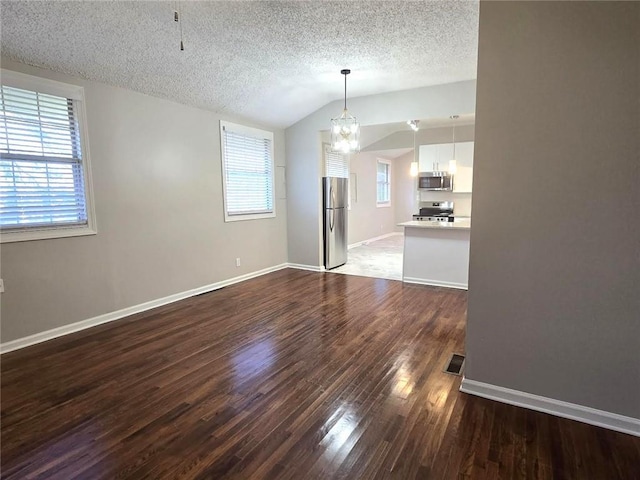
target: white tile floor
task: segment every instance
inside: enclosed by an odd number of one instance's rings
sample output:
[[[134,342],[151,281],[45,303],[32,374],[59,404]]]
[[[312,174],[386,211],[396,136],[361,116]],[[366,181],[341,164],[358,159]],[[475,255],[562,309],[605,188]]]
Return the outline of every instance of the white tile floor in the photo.
[[[346,264],[329,271],[335,273],[355,275],[396,280],[402,280],[403,249],[404,235],[398,234],[350,249],[348,252],[348,259]]]

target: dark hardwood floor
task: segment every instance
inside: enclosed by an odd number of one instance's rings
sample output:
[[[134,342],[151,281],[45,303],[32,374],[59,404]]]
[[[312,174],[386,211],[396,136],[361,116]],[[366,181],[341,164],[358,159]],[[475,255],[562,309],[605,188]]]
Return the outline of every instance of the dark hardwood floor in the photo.
[[[1,463],[3,479],[144,479],[204,478],[271,479],[486,478],[627,479],[640,478],[640,438],[458,393],[460,378],[441,372],[451,352],[463,352],[466,311],[466,291],[404,285],[400,282],[328,273],[314,273],[287,269],[46,343],[1,356]]]

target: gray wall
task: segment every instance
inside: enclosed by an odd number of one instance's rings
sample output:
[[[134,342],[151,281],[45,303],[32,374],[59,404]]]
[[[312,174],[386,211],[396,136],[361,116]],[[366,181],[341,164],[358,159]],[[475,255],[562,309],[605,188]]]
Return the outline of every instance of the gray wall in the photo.
[[[640,3],[601,2],[481,2],[474,172],[473,225],[471,233],[466,378],[633,417],[640,418],[640,302],[637,290],[640,284],[640,158]]]
[[[329,104],[291,126],[285,130],[288,184],[287,189],[289,262],[317,267],[322,264],[321,239],[321,149],[320,132],[327,129],[331,118],[340,113],[343,100],[338,100]],[[348,99],[349,110],[364,125],[377,125],[405,121],[412,118],[430,119],[435,118],[447,118],[451,115],[475,112],[475,80],[456,83]]]
[[[84,86],[85,93],[98,234],[91,236],[1,244],[1,273],[7,291],[1,296],[2,342],[8,341],[280,264],[287,261],[286,200],[276,200],[277,218],[224,223],[220,153],[219,116],[211,112],[92,82],[76,79],[3,60],[1,67]],[[283,130],[274,130],[276,165],[285,165]],[[242,267],[235,267],[235,257],[241,257]],[[238,119],[224,118],[259,127]],[[277,191],[277,199],[285,193]]]

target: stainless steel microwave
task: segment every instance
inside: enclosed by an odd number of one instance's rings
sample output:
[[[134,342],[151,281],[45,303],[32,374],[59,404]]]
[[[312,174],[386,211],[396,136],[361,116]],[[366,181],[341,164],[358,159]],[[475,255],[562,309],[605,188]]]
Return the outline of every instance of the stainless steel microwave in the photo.
[[[453,191],[453,176],[447,172],[421,172],[418,177],[418,187],[420,190],[441,191]]]

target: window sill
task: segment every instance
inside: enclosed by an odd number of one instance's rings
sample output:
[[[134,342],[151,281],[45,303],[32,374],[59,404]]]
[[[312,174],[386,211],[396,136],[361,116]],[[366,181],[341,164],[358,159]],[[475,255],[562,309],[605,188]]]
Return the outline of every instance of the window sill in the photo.
[[[378,203],[376,204],[377,208],[382,208],[391,207],[391,203],[389,202],[385,202],[387,203]]]
[[[230,222],[250,220],[255,220],[259,219],[272,218],[276,217],[275,211],[271,213],[257,214],[235,215],[229,215],[225,214],[225,222]]]
[[[12,243],[16,242],[40,240],[81,236],[96,235],[97,233],[96,229],[88,227],[59,227],[61,228],[38,229],[22,231],[15,231],[4,233],[0,233],[0,243]]]

